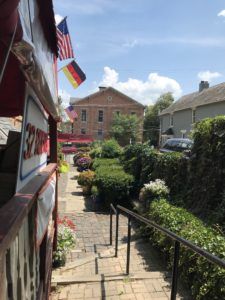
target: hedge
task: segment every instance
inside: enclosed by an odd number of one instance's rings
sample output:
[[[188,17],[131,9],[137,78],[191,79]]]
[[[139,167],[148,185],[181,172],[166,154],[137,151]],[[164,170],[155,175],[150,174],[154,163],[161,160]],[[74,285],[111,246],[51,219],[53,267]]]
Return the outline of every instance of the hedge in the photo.
[[[122,165],[121,167],[119,160],[115,158],[115,159],[98,158],[96,158],[93,163],[92,168],[94,170],[95,170],[100,167],[103,166],[110,166],[114,165],[115,167],[115,165],[120,166],[121,170],[122,169]]]
[[[160,152],[155,160],[154,169],[152,170],[151,179],[163,179],[170,190],[170,200],[174,203],[183,205],[185,196],[187,179],[187,167],[188,161],[186,157],[182,153],[174,152],[164,153],[162,155]]]
[[[158,152],[150,147],[148,146],[144,146],[141,155],[141,160],[142,168],[140,176],[140,185],[142,186],[143,184],[148,182],[153,179],[152,177],[152,173],[155,167],[155,164],[157,160],[158,156]]]
[[[190,161],[190,169],[187,198],[187,207],[205,219],[214,223],[219,223],[225,228],[225,220],[224,216],[225,212],[225,139],[225,117],[219,116],[212,119],[207,118],[196,124],[193,135],[194,144]]]
[[[180,236],[192,242],[207,251],[225,260],[225,237],[221,235],[218,231],[207,226],[201,221],[183,208],[179,208],[172,205],[162,198],[160,201],[154,201],[151,203],[148,215],[150,219],[163,227],[168,229]],[[179,273],[189,286],[195,300],[207,299],[214,300],[225,299],[225,270],[209,262],[204,258],[195,254],[194,252],[182,246],[181,245],[180,258]],[[174,242],[163,234],[155,230],[151,230],[151,238],[158,247],[167,255],[171,266],[173,258],[173,248]]]
[[[120,156],[122,152],[122,149],[118,143],[115,139],[109,139],[111,140],[107,140],[102,143],[102,150],[101,157],[106,158],[115,158]]]
[[[117,204],[119,203],[125,205],[129,195],[130,189],[132,185],[134,180],[133,176],[124,172],[123,168],[119,165],[119,161],[114,159],[96,159],[93,165],[93,167],[96,173],[95,184],[98,189],[100,197],[104,199],[104,200],[108,205],[111,203]]]
[[[135,181],[134,182],[134,188],[133,186],[134,193],[138,194],[140,190],[144,183],[148,183],[151,178],[151,173],[154,167],[155,160],[157,156],[157,152],[148,145],[144,144],[131,144],[133,145],[126,146],[123,153],[121,160],[122,163],[125,170],[125,171],[134,176]]]

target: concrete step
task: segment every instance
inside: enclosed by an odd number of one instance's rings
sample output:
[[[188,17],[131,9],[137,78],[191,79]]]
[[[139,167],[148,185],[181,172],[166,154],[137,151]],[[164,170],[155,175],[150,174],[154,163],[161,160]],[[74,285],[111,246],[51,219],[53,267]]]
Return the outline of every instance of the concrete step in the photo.
[[[81,283],[98,282],[102,282],[126,280],[130,281],[146,279],[161,279],[170,278],[169,274],[168,273],[156,272],[142,272],[138,273],[134,273],[129,275],[129,276],[125,274],[114,274],[108,275],[102,274],[98,274],[90,276],[89,275],[83,276],[68,276],[62,275],[64,276],[57,275],[59,276],[53,275],[52,278],[52,284],[53,286],[60,285],[64,285]]]
[[[108,249],[106,249],[100,252],[99,252],[92,254],[86,255],[86,257],[78,259],[72,262],[66,263],[66,265],[60,269],[61,272],[65,272],[69,270],[74,269],[89,263],[95,261],[96,258],[109,258],[114,256],[115,250],[114,246],[112,246]],[[137,244],[140,244],[145,242],[141,239],[140,239],[132,242],[131,243],[131,247]],[[118,251],[123,250],[127,248],[127,244],[125,243],[118,246]]]

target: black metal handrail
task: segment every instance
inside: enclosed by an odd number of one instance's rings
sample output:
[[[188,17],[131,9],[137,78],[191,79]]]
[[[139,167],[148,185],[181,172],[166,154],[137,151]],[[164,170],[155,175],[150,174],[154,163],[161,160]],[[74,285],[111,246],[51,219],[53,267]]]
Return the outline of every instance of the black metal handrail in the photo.
[[[117,215],[117,211],[113,205],[114,204],[110,204],[110,245],[112,245],[112,229],[113,225],[112,227],[113,218],[112,220],[113,212]]]
[[[204,250],[198,246],[187,240],[177,235],[171,231],[161,226],[154,222],[153,222],[138,214],[133,212],[130,210],[119,205],[115,208],[111,203],[110,208],[110,220],[112,219],[112,211],[114,211],[116,218],[116,226],[115,249],[115,257],[117,257],[118,251],[118,241],[119,219],[119,213],[125,214],[128,218],[128,227],[127,250],[127,255],[126,274],[129,274],[130,258],[130,250],[131,228],[131,222],[132,218],[147,225],[156,229],[162,232],[170,238],[175,241],[174,250],[173,270],[172,275],[172,283],[171,296],[171,300],[175,300],[176,298],[177,291],[178,269],[180,249],[180,243],[193,251],[199,255],[205,258],[209,261],[225,269],[225,261],[214,255]],[[110,232],[112,232],[112,223],[110,222]]]

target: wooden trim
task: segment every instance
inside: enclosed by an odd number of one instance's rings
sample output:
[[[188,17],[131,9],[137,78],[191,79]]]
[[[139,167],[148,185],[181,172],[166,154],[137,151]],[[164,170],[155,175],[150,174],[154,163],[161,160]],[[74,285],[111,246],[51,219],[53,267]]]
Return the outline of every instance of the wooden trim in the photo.
[[[0,256],[4,254],[14,240],[20,229],[26,216],[27,216],[35,201],[36,200],[41,189],[47,184],[48,180],[56,170],[58,164],[51,163],[32,179],[17,193],[0,209]]]
[[[53,213],[54,230],[53,248],[53,251],[56,251],[57,249],[57,243],[58,227],[58,197],[58,170],[56,170],[56,177],[55,194],[55,207]]]
[[[37,300],[43,300],[43,281],[41,281],[38,289],[37,296]]]
[[[49,119],[49,126],[50,144],[50,162],[53,163],[57,163],[57,123],[50,114]]]

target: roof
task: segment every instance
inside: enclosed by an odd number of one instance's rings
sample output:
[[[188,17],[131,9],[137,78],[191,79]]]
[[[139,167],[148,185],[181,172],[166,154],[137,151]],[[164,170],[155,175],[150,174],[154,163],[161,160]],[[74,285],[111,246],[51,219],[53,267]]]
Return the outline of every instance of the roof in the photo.
[[[162,111],[159,115],[161,115],[170,114],[174,112],[191,108],[196,108],[196,107],[214,103],[225,101],[225,83],[222,83],[206,89],[205,89],[201,92],[196,92],[186,95],[185,95],[172,104],[167,108]]]
[[[139,102],[128,96],[117,90],[112,87],[105,87],[107,88],[103,88],[96,92],[85,97],[80,99],[74,98],[70,98],[70,104],[79,104],[83,101],[88,99],[93,98],[106,92],[106,91],[110,91],[118,94],[123,97],[127,98],[128,100],[133,102],[137,105],[141,106],[141,107],[145,108],[145,106]]]
[[[20,0],[12,0],[10,1],[0,1],[0,39],[4,41],[7,46],[11,40],[15,29],[15,35],[14,42],[18,42],[22,39],[23,35],[23,30],[24,25],[22,26],[21,17],[19,13],[19,6]],[[36,0],[39,9],[38,14],[45,38],[48,45],[51,50],[56,56],[58,55],[56,30],[54,14],[53,5],[53,0]],[[28,5],[22,5],[21,9],[24,15],[28,14],[28,8],[24,9]]]
[[[75,97],[71,97],[70,100],[70,104],[74,104],[82,99],[82,98]]]

